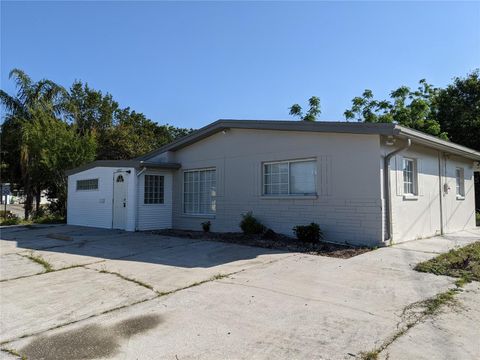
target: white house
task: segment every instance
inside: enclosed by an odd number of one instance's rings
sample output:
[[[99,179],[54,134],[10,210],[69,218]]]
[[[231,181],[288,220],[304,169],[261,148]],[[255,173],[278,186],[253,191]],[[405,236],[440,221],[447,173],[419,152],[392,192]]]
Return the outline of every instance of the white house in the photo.
[[[130,231],[169,228],[200,230],[202,221],[211,221],[211,230],[216,232],[239,231],[240,214],[250,211],[268,227],[279,233],[292,234],[292,226],[317,222],[329,241],[353,244],[380,245],[426,237],[475,227],[475,214],[473,168],[480,159],[480,152],[394,124],[380,124],[333,122],[219,120],[185,137],[137,159],[125,161],[96,161],[68,172],[68,224],[121,229]]]

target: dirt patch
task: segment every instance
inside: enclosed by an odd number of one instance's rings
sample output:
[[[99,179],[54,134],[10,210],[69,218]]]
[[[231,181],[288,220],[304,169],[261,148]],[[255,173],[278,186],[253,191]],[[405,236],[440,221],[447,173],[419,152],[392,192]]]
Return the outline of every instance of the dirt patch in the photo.
[[[118,352],[121,345],[121,340],[150,330],[158,326],[162,321],[161,315],[145,315],[127,319],[108,327],[96,325],[87,325],[81,328],[60,333],[55,335],[47,336],[39,336],[23,348],[18,351],[20,355],[32,359],[57,360],[74,359],[85,360],[106,357],[110,357]]]
[[[300,242],[294,238],[281,234],[277,234],[271,235],[268,239],[260,235],[246,235],[242,233],[220,233],[196,231],[166,229],[162,230],[150,231],[150,233],[158,234],[166,236],[170,236],[188,238],[197,240],[216,241],[251,246],[287,251],[304,253],[314,255],[326,256],[347,259],[365,253],[374,249],[365,247],[360,247],[322,242],[314,244]]]

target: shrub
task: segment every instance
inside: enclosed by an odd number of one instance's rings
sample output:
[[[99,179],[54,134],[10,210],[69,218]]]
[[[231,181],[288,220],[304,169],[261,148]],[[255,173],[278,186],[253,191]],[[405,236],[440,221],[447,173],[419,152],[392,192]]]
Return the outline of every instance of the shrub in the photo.
[[[201,223],[203,231],[206,232],[210,232],[211,223],[210,221],[206,221]]]
[[[312,223],[308,225],[304,225],[294,226],[293,230],[298,240],[302,242],[309,242],[314,243],[319,242],[322,238],[323,240],[323,233],[320,228],[318,224],[312,222]]]
[[[6,210],[0,210],[0,217],[4,219],[6,216],[7,218],[12,214],[11,211],[8,210],[4,211]]]
[[[34,223],[39,224],[49,224],[66,223],[66,219],[64,217],[57,215],[44,215],[46,216],[38,217],[34,218],[33,221]]]
[[[263,233],[262,237],[263,239],[274,240],[278,237],[277,236],[276,232],[269,228]]]
[[[258,234],[262,234],[265,230],[265,226],[258,220],[254,217],[252,212],[250,211],[245,214],[242,214],[242,219],[240,223],[240,227],[242,230],[244,234],[249,235]]]
[[[0,224],[1,226],[16,225],[20,223],[20,220],[18,216],[8,211],[7,210],[7,215],[5,218],[5,212],[3,212]]]
[[[476,226],[480,226],[480,212],[476,212]]]
[[[39,206],[38,210],[33,210],[31,216],[31,217],[33,220],[44,217],[48,214],[47,213],[46,208],[42,206]]]

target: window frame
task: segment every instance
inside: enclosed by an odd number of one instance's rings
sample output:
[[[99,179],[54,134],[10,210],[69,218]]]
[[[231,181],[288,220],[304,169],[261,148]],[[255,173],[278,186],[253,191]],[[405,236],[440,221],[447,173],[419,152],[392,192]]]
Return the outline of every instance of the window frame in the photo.
[[[417,159],[409,157],[403,157],[402,162],[402,181],[403,189],[402,187],[403,195],[408,196],[414,197],[418,196],[418,172]],[[407,161],[412,163],[412,177],[411,182],[406,182],[405,177],[405,162]],[[412,192],[409,192],[405,191],[405,186],[407,183],[411,184],[412,188]]]
[[[182,191],[182,215],[189,217],[207,217],[212,218],[216,216],[217,196],[217,171],[216,167],[207,167],[203,168],[199,168],[189,169],[183,170],[182,175],[182,184],[183,182]],[[210,197],[211,203],[210,201],[209,207],[211,207],[213,202],[215,210],[212,212],[203,213],[201,212],[186,212],[186,204],[185,200],[187,182],[184,180],[187,173],[206,172],[210,171],[214,171],[213,179],[215,183],[215,195]],[[200,201],[199,206],[200,208]]]
[[[317,159],[314,157],[312,158],[292,159],[288,160],[270,161],[262,162],[261,172],[262,184],[262,188],[261,193],[262,197],[269,198],[296,197],[300,197],[305,198],[310,197],[314,197],[318,196],[317,186],[318,172],[318,168]],[[300,163],[302,162],[313,162],[315,166],[314,182],[315,190],[313,193],[291,193],[291,182],[290,180],[291,168],[290,164],[295,163]],[[287,175],[287,183],[288,193],[270,194],[266,194],[266,186],[268,186],[265,180],[266,176],[266,166],[277,164],[287,164],[288,171]]]
[[[165,176],[160,174],[152,174],[146,173],[148,174],[144,174],[143,185],[143,205],[149,206],[152,205],[154,206],[159,205],[164,205],[165,203]],[[161,182],[161,190],[162,188],[161,197],[161,202],[146,202],[147,188],[147,176],[154,177],[158,177],[162,179]]]
[[[462,167],[456,167],[455,170],[455,181],[456,187],[455,185],[456,191],[456,195],[457,199],[463,199],[465,196],[465,175],[464,168]]]
[[[77,179],[76,182],[76,190],[77,192],[92,191],[99,191],[99,178],[91,178],[87,179]],[[96,181],[96,186],[95,188],[91,188],[79,189],[79,182],[81,182],[82,181]]]

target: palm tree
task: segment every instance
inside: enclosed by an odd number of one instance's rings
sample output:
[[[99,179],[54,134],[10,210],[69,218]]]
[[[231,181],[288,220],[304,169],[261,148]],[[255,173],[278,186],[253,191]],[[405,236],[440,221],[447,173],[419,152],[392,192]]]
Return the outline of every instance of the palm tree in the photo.
[[[42,186],[42,178],[34,177],[32,169],[35,165],[31,152],[26,140],[29,136],[26,124],[33,121],[40,110],[55,116],[61,114],[65,106],[65,100],[67,96],[66,90],[62,87],[49,80],[42,80],[35,82],[24,72],[19,69],[13,69],[8,77],[16,82],[17,93],[14,97],[0,89],[0,101],[6,111],[4,122],[1,128],[1,137],[3,152],[2,160],[8,169],[7,177],[12,181],[21,185],[26,196],[25,209],[25,217],[27,219],[32,209],[33,195],[37,194],[37,210]]]

